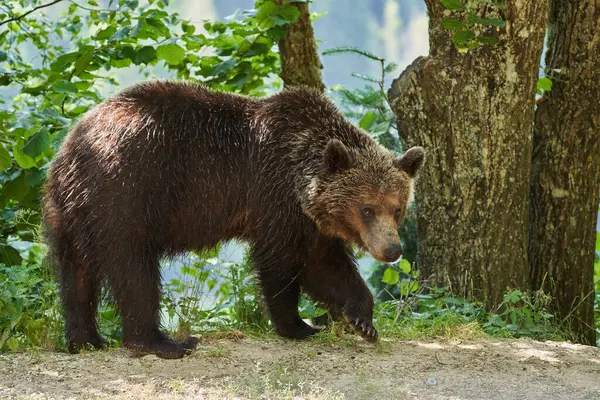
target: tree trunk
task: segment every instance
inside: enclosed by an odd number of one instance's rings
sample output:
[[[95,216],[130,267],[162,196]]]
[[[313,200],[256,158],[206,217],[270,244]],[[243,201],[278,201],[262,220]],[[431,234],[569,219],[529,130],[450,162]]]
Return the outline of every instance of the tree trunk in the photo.
[[[440,24],[446,16],[445,9],[439,0],[425,0],[429,12],[430,56],[418,59],[394,81],[388,95],[398,119],[398,129],[406,144],[423,146],[427,153],[427,160],[416,186],[416,203],[418,210],[419,266],[424,277],[430,277],[434,285],[450,287],[454,294],[480,300],[489,308],[499,305],[507,288],[529,288],[527,252],[528,216],[532,124],[536,85],[547,19],[548,0],[506,0],[506,10],[500,15],[506,22],[505,28],[487,28],[485,33],[499,38],[498,44],[460,53],[452,43],[451,34]],[[497,17],[489,6],[479,6],[478,16]]]
[[[322,80],[321,71],[323,67],[318,54],[309,12],[307,2],[294,2],[288,4],[295,7],[299,10],[300,14],[296,22],[292,24],[287,25],[288,30],[284,37],[278,43],[282,69],[281,76],[284,82],[285,87],[301,85],[306,85],[324,92],[325,86]],[[289,2],[286,0],[275,0],[276,4],[283,5]]]
[[[553,82],[552,90],[542,98],[535,115],[531,188],[532,194],[530,216],[531,221],[529,255],[533,288],[548,290],[553,297],[555,308],[566,321],[578,342],[595,345],[594,312],[594,265],[597,216],[598,212],[600,181],[600,103],[598,95],[600,88],[600,0],[552,0],[552,6],[546,67]]]

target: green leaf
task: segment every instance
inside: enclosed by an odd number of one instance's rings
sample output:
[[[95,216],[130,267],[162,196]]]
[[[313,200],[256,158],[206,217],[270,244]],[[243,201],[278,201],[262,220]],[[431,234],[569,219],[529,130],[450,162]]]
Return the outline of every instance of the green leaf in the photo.
[[[391,267],[388,267],[384,272],[383,279],[382,277],[382,282],[386,284],[393,285],[397,284],[399,281],[399,272],[395,269]]]
[[[76,85],[72,82],[63,80],[60,80],[55,82],[52,86],[57,93],[76,93],[77,89]]]
[[[401,271],[407,274],[409,274],[411,270],[411,265],[409,261],[405,259],[402,259],[399,264],[399,266],[398,266]]]
[[[89,65],[93,58],[93,50],[88,50],[80,57],[76,60],[75,65],[75,74],[79,74],[84,71],[87,66]]]
[[[411,294],[417,291],[419,287],[419,285],[417,281],[412,281],[406,280],[401,283],[399,290],[401,294],[405,295]]]
[[[229,59],[225,61],[218,64],[214,66],[212,70],[212,74],[217,76],[222,75],[226,73],[232,69],[236,64],[238,62],[234,59]]]
[[[19,145],[20,143],[13,147],[13,155],[15,160],[20,167],[24,169],[32,168],[36,166],[36,164],[35,160],[30,157],[23,152],[21,147]]]
[[[79,52],[74,52],[70,53],[64,54],[60,56],[52,63],[50,67],[53,72],[64,72],[64,70],[79,58]]]
[[[119,68],[124,68],[130,66],[132,62],[132,60],[128,58],[125,58],[121,59],[111,59],[110,64],[112,67]]]
[[[230,49],[234,47],[239,44],[243,43],[244,40],[245,39],[238,35],[228,35],[224,34],[216,37],[213,41],[212,45],[217,48],[222,49]]]
[[[9,153],[4,147],[0,145],[0,171],[4,171],[10,167],[12,162],[12,161],[11,157]]]
[[[268,29],[274,26],[274,22],[272,17],[274,16],[277,11],[279,7],[275,3],[271,1],[267,1],[262,4],[254,17],[256,21],[259,28],[264,29]]]
[[[490,25],[500,27],[505,27],[506,23],[507,22],[499,18],[486,18],[484,23],[486,25]]]
[[[22,170],[21,170],[14,174],[10,181],[5,182],[0,193],[0,206],[3,207],[12,199],[19,201],[26,195],[29,190],[26,184],[26,179],[25,175]]]
[[[462,3],[457,0],[440,0],[443,5],[449,10],[463,10],[466,8],[465,7]]]
[[[196,29],[194,25],[189,23],[188,21],[182,21],[181,25],[182,29],[186,34],[191,35],[195,32],[195,28]]]
[[[30,157],[34,160],[40,155],[44,153],[48,147],[50,143],[50,138],[47,127],[42,127],[36,132],[30,136],[27,142],[22,149],[23,153]]]
[[[125,26],[119,30],[113,35],[110,37],[110,41],[119,41],[129,37],[131,29],[131,27],[129,26]]]
[[[134,64],[138,65],[143,64],[148,64],[156,59],[156,50],[151,46],[144,46],[136,52],[136,54],[133,60]]]
[[[537,84],[537,88],[538,90],[551,91],[552,89],[553,82],[548,78],[545,77],[543,78],[538,79]]]
[[[597,233],[596,236],[596,250],[599,251],[600,251],[600,233]]]
[[[310,15],[310,19],[311,21],[315,21],[327,15],[329,13],[326,11],[324,11],[320,13],[315,12],[311,12]]]
[[[114,35],[116,31],[116,27],[111,25],[106,28],[97,32],[92,38],[94,40],[98,41],[105,40],[109,38]]]
[[[277,12],[277,16],[273,16],[275,25],[283,25],[296,22],[300,15],[300,11],[296,7],[292,6],[281,6]]]
[[[8,54],[6,52],[2,51],[0,51],[0,62],[6,61],[8,58]]]
[[[489,25],[494,26],[503,27],[507,24],[506,23],[505,21],[499,18],[484,18],[479,16],[474,13],[469,13],[467,17],[467,20],[472,24]]]
[[[452,38],[453,42],[459,44],[472,40],[475,36],[475,32],[468,30],[470,31],[459,31],[454,34]]]
[[[449,18],[442,20],[442,23],[443,27],[449,30],[457,30],[464,29],[467,27],[465,23],[455,19]]]
[[[168,44],[159,46],[156,50],[156,57],[160,60],[165,60],[166,63],[170,65],[176,65],[180,63],[184,59],[185,55],[185,50],[181,47],[175,44]]]
[[[359,127],[367,131],[369,131],[372,127],[376,120],[378,115],[375,111],[368,111],[361,119],[359,122]]]
[[[22,263],[22,258],[18,250],[11,246],[7,245],[0,245],[0,262],[8,266],[19,265]]]
[[[477,39],[478,42],[482,44],[495,45],[499,42],[499,39],[497,37],[487,36],[478,36]]]

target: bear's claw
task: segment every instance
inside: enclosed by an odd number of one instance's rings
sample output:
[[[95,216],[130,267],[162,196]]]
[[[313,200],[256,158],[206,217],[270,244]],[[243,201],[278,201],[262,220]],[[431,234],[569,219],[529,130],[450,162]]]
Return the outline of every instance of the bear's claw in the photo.
[[[346,321],[350,324],[354,331],[358,333],[362,338],[369,342],[376,342],[378,338],[378,333],[376,329],[372,325],[370,322],[362,321],[359,317],[352,319],[345,316]]]

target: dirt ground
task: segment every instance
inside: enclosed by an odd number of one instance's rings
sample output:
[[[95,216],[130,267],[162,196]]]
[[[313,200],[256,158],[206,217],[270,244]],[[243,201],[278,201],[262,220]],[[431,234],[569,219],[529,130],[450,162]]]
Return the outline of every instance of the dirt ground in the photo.
[[[203,338],[201,344],[193,354],[181,360],[162,360],[152,356],[136,358],[126,351],[119,349],[75,355],[44,352],[0,355],[0,399],[221,399],[481,399],[600,399],[600,349],[563,343],[510,340],[452,341],[432,342],[383,340],[377,346],[358,340],[295,342],[277,339],[266,341],[230,336],[223,338]]]

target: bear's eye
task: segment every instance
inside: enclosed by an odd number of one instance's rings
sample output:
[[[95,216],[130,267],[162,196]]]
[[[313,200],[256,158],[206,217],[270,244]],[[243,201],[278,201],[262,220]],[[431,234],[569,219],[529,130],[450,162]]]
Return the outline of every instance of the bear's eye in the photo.
[[[365,219],[369,219],[374,217],[375,215],[375,211],[373,207],[363,207],[362,210],[362,215]]]

